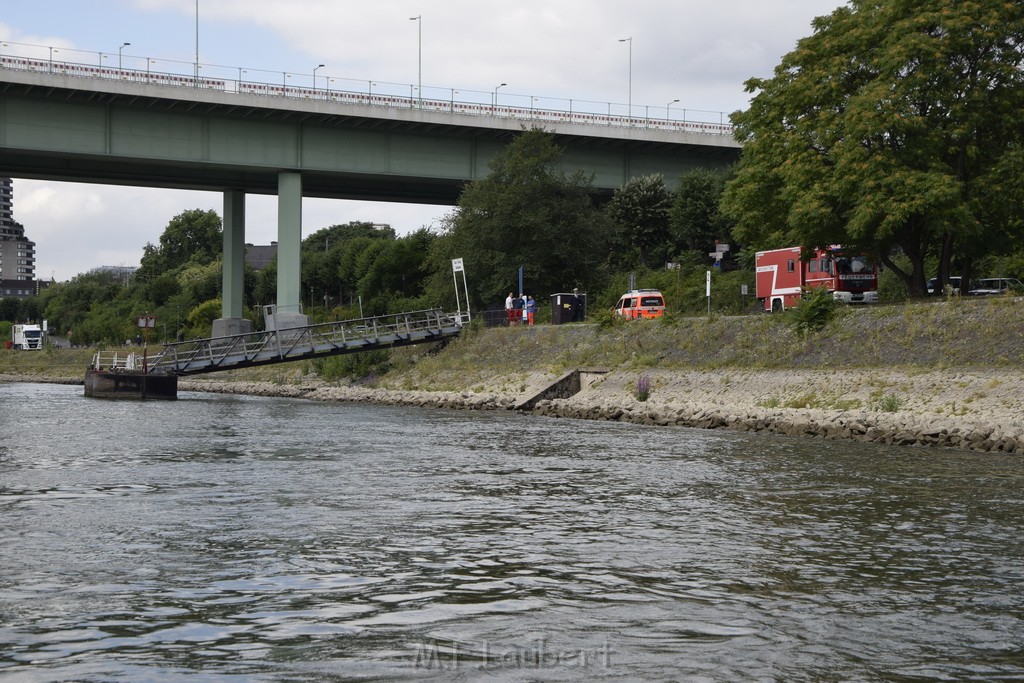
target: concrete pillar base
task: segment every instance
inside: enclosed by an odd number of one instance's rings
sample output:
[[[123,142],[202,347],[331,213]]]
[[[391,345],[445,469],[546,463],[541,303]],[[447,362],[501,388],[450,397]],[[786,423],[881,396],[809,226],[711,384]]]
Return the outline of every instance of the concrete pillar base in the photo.
[[[222,318],[213,320],[212,327],[212,337],[223,337],[244,334],[248,334],[253,332],[253,323],[249,319],[243,318]]]
[[[309,325],[309,316],[297,312],[285,311],[278,311],[272,314],[265,314],[265,323],[266,331],[283,330],[293,328],[305,327]]]

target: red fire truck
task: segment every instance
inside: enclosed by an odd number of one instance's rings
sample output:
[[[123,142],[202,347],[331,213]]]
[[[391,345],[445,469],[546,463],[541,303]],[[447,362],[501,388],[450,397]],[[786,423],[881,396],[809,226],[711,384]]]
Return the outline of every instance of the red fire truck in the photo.
[[[877,303],[877,267],[870,257],[845,253],[840,246],[831,246],[827,249],[805,250],[798,247],[756,252],[756,297],[763,302],[765,311],[778,311],[797,305],[804,288],[823,287],[832,292],[835,300],[845,303]]]

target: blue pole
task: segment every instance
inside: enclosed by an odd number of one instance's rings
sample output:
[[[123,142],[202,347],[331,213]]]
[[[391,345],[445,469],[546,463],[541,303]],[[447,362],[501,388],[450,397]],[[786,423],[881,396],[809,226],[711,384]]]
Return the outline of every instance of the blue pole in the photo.
[[[520,266],[518,270],[518,279],[519,287],[518,291],[521,296],[524,293],[523,286],[524,266]]]

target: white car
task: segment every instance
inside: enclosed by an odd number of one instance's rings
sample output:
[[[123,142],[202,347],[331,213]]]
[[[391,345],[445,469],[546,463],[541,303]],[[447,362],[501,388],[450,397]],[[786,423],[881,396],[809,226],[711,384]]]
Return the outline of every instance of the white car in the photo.
[[[978,280],[972,284],[968,294],[973,295],[988,295],[1005,294],[1011,290],[1024,291],[1024,283],[1015,278],[987,278]]]

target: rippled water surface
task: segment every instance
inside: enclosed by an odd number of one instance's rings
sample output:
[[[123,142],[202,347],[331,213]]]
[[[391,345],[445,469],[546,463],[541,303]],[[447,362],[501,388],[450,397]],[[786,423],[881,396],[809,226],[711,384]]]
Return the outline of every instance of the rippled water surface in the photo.
[[[537,418],[509,413],[453,412],[183,393],[177,403],[86,400],[80,386],[0,385],[0,681],[663,680],[1024,679],[1024,478],[1020,458],[669,428]]]

